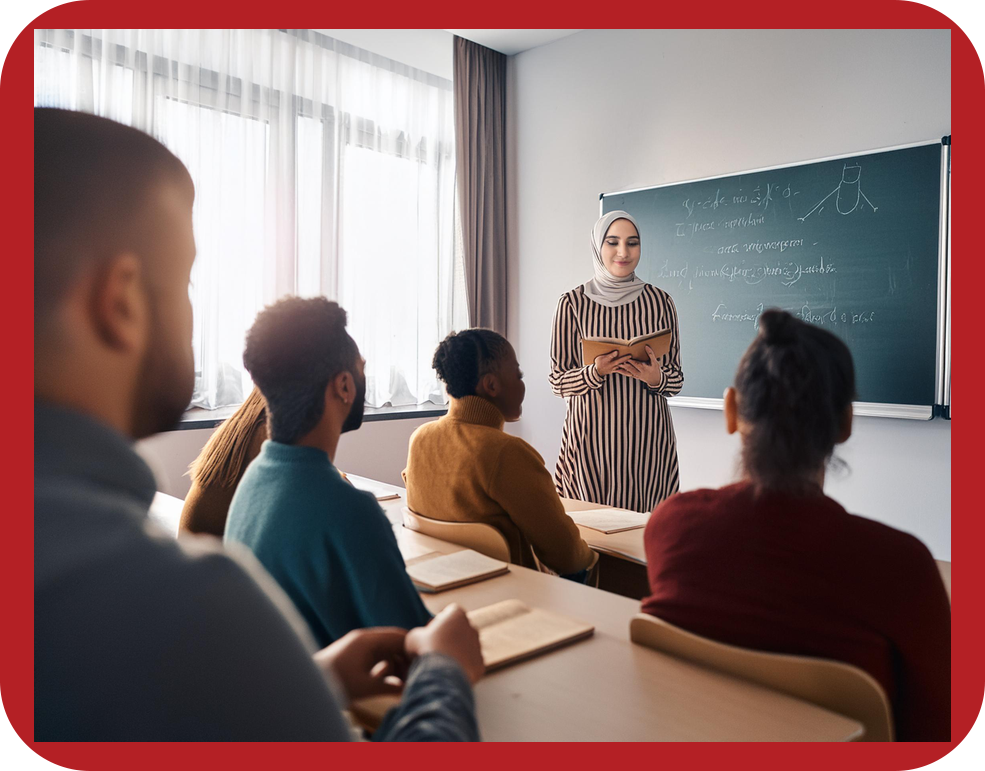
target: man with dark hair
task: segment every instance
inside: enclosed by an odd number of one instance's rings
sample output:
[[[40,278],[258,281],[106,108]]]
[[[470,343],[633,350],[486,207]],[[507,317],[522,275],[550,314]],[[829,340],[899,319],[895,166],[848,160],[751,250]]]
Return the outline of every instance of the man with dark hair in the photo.
[[[428,623],[430,616],[408,576],[389,521],[372,495],[353,488],[332,465],[340,435],[361,425],[365,392],[364,362],[346,328],[346,311],[323,297],[305,299],[294,297],[282,300],[261,312],[247,335],[244,363],[266,401],[269,439],[244,474],[231,503],[224,540],[246,544],[294,602],[320,645],[326,645],[353,630],[371,626],[410,627]]]
[[[443,613],[425,630],[380,629],[352,635],[315,654],[307,630],[286,598],[251,559],[240,564],[201,538],[180,544],[156,529],[146,516],[156,488],[151,472],[131,447],[133,440],[173,426],[189,401],[193,386],[192,313],[187,288],[195,251],[192,224],[193,183],[183,165],[158,142],[134,129],[94,116],[51,109],[35,109],[35,609],[35,741],[142,740],[345,740],[351,734],[339,708],[343,700],[393,690],[381,673],[398,671],[405,656],[413,659],[403,701],[378,734],[391,739],[477,739],[470,683],[482,672],[477,637],[460,610]]]

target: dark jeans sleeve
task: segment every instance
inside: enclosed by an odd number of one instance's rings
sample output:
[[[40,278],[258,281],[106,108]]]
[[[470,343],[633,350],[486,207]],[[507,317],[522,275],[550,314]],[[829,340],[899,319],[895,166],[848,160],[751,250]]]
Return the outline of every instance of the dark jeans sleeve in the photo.
[[[415,661],[411,668],[400,705],[390,710],[373,736],[373,741],[402,742],[451,742],[480,741],[472,689],[467,677],[458,663],[450,657],[440,654],[428,654]]]

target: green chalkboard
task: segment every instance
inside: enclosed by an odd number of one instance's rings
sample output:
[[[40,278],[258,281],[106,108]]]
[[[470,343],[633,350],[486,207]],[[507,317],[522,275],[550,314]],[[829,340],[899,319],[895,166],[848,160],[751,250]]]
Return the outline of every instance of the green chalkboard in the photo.
[[[601,196],[603,212],[625,209],[639,222],[643,252],[637,275],[671,293],[678,309],[685,383],[681,397],[719,398],[732,379],[738,361],[755,334],[759,314],[766,308],[780,307],[835,333],[847,343],[855,359],[859,401],[889,405],[934,406],[937,395],[941,188],[941,144],[929,144]]]

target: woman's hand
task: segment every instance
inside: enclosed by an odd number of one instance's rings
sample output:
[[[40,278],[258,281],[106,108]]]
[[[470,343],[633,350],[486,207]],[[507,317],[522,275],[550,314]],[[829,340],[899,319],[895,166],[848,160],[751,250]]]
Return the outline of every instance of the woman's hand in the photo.
[[[619,356],[618,349],[611,352],[598,356],[595,360],[595,364],[597,373],[602,376],[606,376],[614,372],[619,371],[619,367],[628,361],[633,360],[630,354]]]
[[[642,380],[650,386],[657,389],[663,381],[664,375],[657,358],[648,344],[645,349],[648,356],[649,362],[639,362],[631,358],[623,362],[616,367],[615,372]]]

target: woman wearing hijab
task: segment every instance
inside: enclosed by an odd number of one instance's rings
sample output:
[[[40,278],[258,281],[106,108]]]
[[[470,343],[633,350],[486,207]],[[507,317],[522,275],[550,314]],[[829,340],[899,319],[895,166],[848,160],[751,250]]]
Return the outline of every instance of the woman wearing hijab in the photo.
[[[681,368],[677,313],[673,301],[666,292],[637,278],[635,272],[641,256],[639,229],[629,213],[617,210],[600,217],[591,232],[594,278],[560,297],[553,322],[550,383],[555,394],[566,399],[567,409],[555,479],[559,495],[646,513],[679,489],[678,459],[671,415],[666,398],[678,394],[684,382]],[[670,327],[671,341],[668,353],[659,359],[648,346],[649,362],[638,362],[614,352],[597,357],[592,364],[582,366],[582,337],[632,338],[657,332]]]

